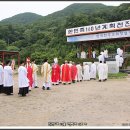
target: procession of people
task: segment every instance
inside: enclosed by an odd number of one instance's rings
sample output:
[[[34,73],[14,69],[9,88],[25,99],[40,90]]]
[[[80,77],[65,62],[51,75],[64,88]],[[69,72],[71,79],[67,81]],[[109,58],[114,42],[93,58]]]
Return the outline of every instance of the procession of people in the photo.
[[[84,63],[86,64],[77,63],[77,64],[74,62],[65,60],[65,62],[60,66],[58,63],[58,58],[54,58],[54,62],[51,66],[48,62],[48,59],[44,59],[44,62],[41,67],[41,75],[43,80],[42,82],[43,84],[41,85],[43,90],[51,90],[52,85],[56,85],[63,84],[63,85],[70,84],[78,82],[84,81],[97,80],[97,74],[99,78],[98,82],[105,81],[108,79],[108,65],[107,65],[105,60],[103,61],[101,60],[97,66],[94,61],[90,64]],[[38,88],[38,81],[37,83],[38,76],[37,78],[38,67],[35,62],[35,60],[32,60],[32,62],[29,56],[28,58],[27,56],[26,61],[21,61],[18,70],[18,84],[19,90],[18,95],[25,96],[34,88]],[[0,93],[4,93],[7,95],[13,95],[13,88],[14,84],[13,77],[14,69],[12,69],[10,60],[9,62],[8,60],[3,68],[2,63],[0,63]]]
[[[91,62],[86,62],[82,63],[78,62],[77,64],[74,62],[65,60],[63,64],[59,65],[58,60],[58,58],[54,58],[54,60],[52,64],[48,63],[48,59],[44,59],[42,66],[41,64],[41,68],[40,72],[39,69],[35,62],[35,60],[31,60],[30,57],[27,57],[25,62],[21,60],[20,65],[18,68],[18,84],[19,90],[18,95],[25,96],[34,88],[39,88],[38,79],[38,74],[37,76],[38,70],[41,74],[42,78],[42,85],[41,85],[43,90],[51,90],[52,85],[56,85],[63,84],[63,85],[76,83],[77,82],[94,80],[98,79],[99,82],[103,82],[107,80],[108,78],[108,68],[109,68],[107,63],[106,60],[108,57],[108,51],[106,48],[105,50],[100,52],[100,55],[96,58],[98,58],[98,63],[95,63],[94,60]],[[12,62],[8,60],[6,62],[3,67],[3,62],[0,62],[0,93],[4,93],[7,95],[13,95],[13,88],[14,84],[13,77],[15,69],[15,61],[13,58]],[[119,48],[117,48],[117,54],[115,57],[116,64],[118,68],[122,67],[123,61],[124,63],[123,54],[123,50]],[[83,52],[81,56],[85,58],[85,53]],[[94,59],[96,56],[94,51],[93,56]]]

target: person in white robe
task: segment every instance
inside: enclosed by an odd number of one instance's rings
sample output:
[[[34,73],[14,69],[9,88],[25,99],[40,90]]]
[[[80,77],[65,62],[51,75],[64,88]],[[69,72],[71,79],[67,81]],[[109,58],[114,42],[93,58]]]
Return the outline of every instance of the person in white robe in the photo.
[[[120,56],[119,61],[119,67],[122,67],[124,60],[122,56]]]
[[[105,59],[104,58],[104,54],[105,53],[101,52],[98,58],[100,63],[101,60],[102,62],[103,63]]]
[[[120,49],[119,52],[119,56],[123,56],[123,49]]]
[[[38,66],[36,64],[34,59],[32,62],[33,75],[33,86],[34,88],[38,88],[37,77]]]
[[[50,90],[51,88],[51,67],[49,63],[48,64],[48,59],[46,59],[45,58],[44,63],[41,68],[41,72],[43,79],[43,85],[42,89],[45,90],[45,89]]]
[[[15,59],[12,59],[11,64],[12,70],[16,69],[15,68]]]
[[[120,48],[117,48],[117,54],[120,55]]]
[[[96,80],[96,72],[97,70],[96,65],[93,60],[92,63],[90,67],[90,79],[92,79]]]
[[[92,53],[92,57],[95,59],[96,58],[96,54],[95,49]]]
[[[104,81],[104,65],[101,60],[100,62],[97,66],[98,75],[99,79],[99,82]]]
[[[4,92],[3,91],[3,71],[4,73],[2,63],[0,61],[0,93]]]
[[[108,66],[105,60],[104,63],[104,80],[105,82],[108,78]]]
[[[90,79],[90,69],[88,64],[86,63],[83,67],[83,80],[85,80],[89,81]]]
[[[87,52],[83,51],[81,53],[81,58],[84,59],[86,58],[86,53]]]
[[[13,95],[13,71],[11,67],[11,62],[10,61],[6,61],[6,65],[4,67],[4,73],[3,86],[4,84],[3,89],[4,93],[8,95]]]
[[[106,48],[104,51],[104,58],[108,58],[108,50]]]
[[[27,77],[27,67],[26,69],[24,61],[21,61],[20,63],[20,67],[18,69],[18,79],[19,93],[18,94],[22,96],[26,96],[27,93],[28,95],[29,89],[29,81]]]
[[[116,63],[118,68],[119,66],[120,56],[117,54],[115,57]]]
[[[79,63],[76,65],[77,69],[77,82],[82,81],[83,74],[82,73],[82,67],[80,63]]]
[[[80,58],[80,54],[79,50],[76,54],[76,57],[79,58]]]

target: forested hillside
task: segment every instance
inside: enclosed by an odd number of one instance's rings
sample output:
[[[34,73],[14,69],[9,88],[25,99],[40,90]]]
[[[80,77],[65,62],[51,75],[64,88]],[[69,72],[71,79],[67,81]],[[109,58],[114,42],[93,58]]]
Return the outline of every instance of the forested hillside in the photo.
[[[12,23],[14,24],[3,24],[4,20],[0,25],[0,50],[17,50],[21,53],[21,58],[24,58],[28,56],[31,56],[31,58],[35,58],[38,62],[40,62],[46,57],[48,57],[51,61],[54,57],[58,57],[60,59],[66,59],[70,60],[70,59],[74,58],[77,51],[76,44],[78,43],[67,43],[66,40],[65,32],[66,28],[82,26],[86,26],[89,25],[102,23],[129,19],[130,11],[130,4],[125,3],[117,7],[106,6],[101,4],[73,4],[62,10],[41,18],[39,19],[41,20],[35,20],[33,23],[31,20],[30,24],[17,24],[19,20],[13,19],[16,21]],[[116,51],[115,50],[118,45],[118,44],[114,45],[109,45],[105,46],[112,51]],[[18,19],[18,14],[17,17]]]
[[[38,20],[44,16],[39,15],[34,13],[26,12],[27,13],[22,13],[11,17],[3,20],[2,19],[1,23],[6,24],[29,24],[34,22]]]

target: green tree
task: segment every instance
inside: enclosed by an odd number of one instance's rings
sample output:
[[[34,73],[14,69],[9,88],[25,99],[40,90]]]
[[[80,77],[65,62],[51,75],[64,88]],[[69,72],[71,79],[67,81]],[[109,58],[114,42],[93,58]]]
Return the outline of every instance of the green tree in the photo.
[[[0,50],[6,50],[7,43],[3,40],[0,40]]]

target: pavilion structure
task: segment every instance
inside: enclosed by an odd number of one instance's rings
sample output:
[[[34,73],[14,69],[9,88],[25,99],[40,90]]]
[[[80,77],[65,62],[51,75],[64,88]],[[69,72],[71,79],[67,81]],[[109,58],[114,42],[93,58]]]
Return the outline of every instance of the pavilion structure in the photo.
[[[79,47],[82,52],[86,46],[87,50],[88,48],[88,58],[91,58],[92,49],[94,48],[98,48],[100,55],[101,47],[104,44],[108,44],[121,41],[130,41],[130,20],[122,20],[124,21],[119,21],[107,23],[93,25],[78,27],[66,29],[67,42],[71,43],[75,43],[78,42],[78,47]],[[126,48],[126,47],[130,46],[130,44],[127,44],[129,45],[124,46],[124,52]]]
[[[0,57],[1,61],[3,64],[4,67],[5,59],[7,58],[11,59],[13,57],[17,56],[18,62],[18,67],[20,64],[20,55],[18,51],[10,51],[4,50],[0,50]]]

